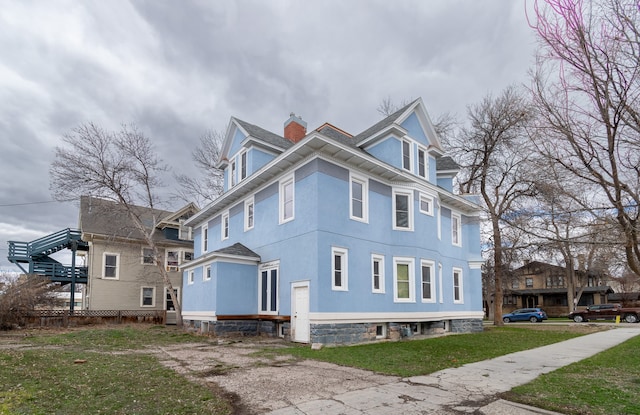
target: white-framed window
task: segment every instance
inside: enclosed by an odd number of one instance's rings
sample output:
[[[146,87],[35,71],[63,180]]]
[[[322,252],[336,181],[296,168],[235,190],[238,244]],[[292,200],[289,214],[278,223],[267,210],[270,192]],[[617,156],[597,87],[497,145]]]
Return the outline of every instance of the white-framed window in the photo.
[[[178,271],[178,269],[180,258],[180,251],[178,250],[171,250],[167,249],[165,253],[166,260],[165,263],[166,270],[169,272],[173,272]]]
[[[245,200],[244,205],[244,230],[247,231],[254,228],[254,207],[255,205],[253,196],[249,199]]]
[[[203,225],[202,230],[202,252],[205,253],[208,251],[208,225]]]
[[[183,251],[182,254],[183,255],[182,259],[182,263],[193,260],[193,252],[191,251]]]
[[[451,217],[451,226],[452,244],[456,246],[462,246],[462,235],[461,215],[452,212]]]
[[[148,247],[144,247],[142,248],[142,252],[141,263],[144,265],[153,265],[157,262],[155,262],[155,257],[153,249]]]
[[[409,231],[413,230],[413,191],[397,190],[393,190],[393,230],[402,230]]]
[[[464,303],[463,292],[463,278],[462,269],[457,268],[453,268],[453,303]]]
[[[417,172],[418,176],[422,177],[423,178],[428,179],[428,156],[426,151],[427,150],[422,147],[418,146],[418,167]]]
[[[194,283],[194,271],[192,270],[188,272],[187,281],[188,284],[190,285]]]
[[[120,254],[116,253],[109,253],[105,252],[103,255],[103,268],[102,266],[103,273],[102,277],[105,279],[119,279],[119,272]]]
[[[208,265],[204,267],[203,276],[203,281],[207,281],[211,280],[211,267],[212,266]]]
[[[434,202],[433,197],[429,196],[425,194],[420,194],[420,212],[427,215],[433,216],[434,214]]]
[[[368,179],[354,175],[350,175],[350,218],[359,221],[368,222]]]
[[[377,325],[376,326],[376,339],[383,339],[387,337],[387,325],[385,324],[379,324]]]
[[[244,180],[247,176],[247,154],[246,150],[243,150],[240,155],[239,157],[240,161],[240,176],[239,181],[240,181]]]
[[[372,265],[372,293],[385,293],[385,280],[384,269],[385,271],[384,262],[384,256],[375,254],[373,254],[371,263]]]
[[[279,186],[279,198],[280,202],[279,205],[280,223],[284,223],[294,219],[295,210],[294,199],[295,201],[294,188],[294,179],[293,174],[281,180]]]
[[[155,305],[155,287],[146,287],[142,286],[141,289],[140,306],[143,307],[154,307]]]
[[[221,219],[221,240],[225,240],[229,238],[229,212],[226,212],[222,214]]]
[[[411,171],[412,169],[412,145],[410,141],[406,140],[402,140],[402,166],[404,170]]]
[[[331,266],[332,264],[332,290],[344,291],[348,291],[348,251],[347,249],[332,247],[331,251],[332,259]]]
[[[277,314],[279,305],[278,275],[279,273],[279,261],[260,265],[259,274],[259,309],[261,314]]]
[[[230,184],[230,188],[236,185],[236,175],[237,174],[236,169],[236,163],[235,159],[231,161],[230,172],[229,182]]]
[[[414,258],[394,257],[393,261],[394,263],[394,302],[415,302],[415,262]]]
[[[436,301],[435,294],[435,264],[433,261],[421,260],[421,292],[422,302],[428,302],[433,303]]]

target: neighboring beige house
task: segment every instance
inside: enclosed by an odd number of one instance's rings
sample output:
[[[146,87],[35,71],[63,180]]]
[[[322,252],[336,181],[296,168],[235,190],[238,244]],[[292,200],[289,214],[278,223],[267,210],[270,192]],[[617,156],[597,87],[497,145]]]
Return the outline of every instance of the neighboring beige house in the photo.
[[[155,261],[160,261],[169,273],[173,287],[181,299],[182,274],[178,267],[184,262],[192,259],[193,251],[193,243],[190,229],[182,226],[182,222],[199,210],[194,204],[189,204],[176,212],[172,212],[136,206],[136,211],[143,223],[151,229],[155,224],[154,239],[160,251],[160,258],[154,258],[151,250],[139,231],[135,227],[127,212],[118,203],[91,197],[82,197],[79,218],[79,226],[83,241],[89,242],[89,250],[84,253],[88,270],[88,281],[84,298],[85,309],[92,310],[167,310],[167,321],[171,322],[176,317],[170,312],[175,309]]]
[[[536,261],[532,261],[513,271],[509,285],[503,291],[503,312],[508,313],[519,308],[542,307],[549,316],[566,316],[572,309],[568,303],[567,278],[566,268]],[[604,277],[595,273],[576,270],[577,279],[581,285],[576,287],[576,291],[583,290],[577,306],[585,306],[593,304],[600,304],[608,302],[608,295],[614,292],[611,287],[605,284]]]

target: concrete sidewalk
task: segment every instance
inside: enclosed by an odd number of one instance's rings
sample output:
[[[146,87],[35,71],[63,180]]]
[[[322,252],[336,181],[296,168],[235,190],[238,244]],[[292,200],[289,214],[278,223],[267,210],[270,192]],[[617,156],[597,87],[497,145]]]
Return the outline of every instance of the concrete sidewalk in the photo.
[[[342,414],[346,415],[419,414],[449,414],[472,413],[488,415],[511,415],[554,414],[548,411],[496,399],[495,395],[531,381],[540,375],[589,357],[640,334],[640,323],[621,327],[526,351],[518,352],[492,359],[445,370],[425,376],[410,377],[395,382],[337,394],[330,399],[320,399],[298,402],[293,406],[272,411],[272,415],[289,415]]]

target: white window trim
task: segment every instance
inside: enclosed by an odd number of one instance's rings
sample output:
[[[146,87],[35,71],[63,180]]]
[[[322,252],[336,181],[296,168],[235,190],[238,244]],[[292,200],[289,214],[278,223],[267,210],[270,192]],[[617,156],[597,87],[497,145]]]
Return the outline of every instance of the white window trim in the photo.
[[[413,168],[414,161],[413,158],[413,141],[408,138],[409,137],[404,137],[401,141],[401,166],[402,170],[412,172]],[[404,143],[407,143],[409,147],[409,169],[405,168],[404,163]]]
[[[413,211],[414,199],[413,201],[414,195],[413,190],[393,189],[392,194],[392,218],[393,230],[406,231],[414,231],[414,215]],[[396,196],[399,195],[408,196],[408,228],[398,227],[396,221]]]
[[[252,197],[244,201],[244,231],[247,231],[253,229],[255,225],[255,204],[254,197]],[[249,207],[253,206],[252,218],[252,222],[253,223],[249,224]]]
[[[178,271],[178,269],[182,255],[182,253],[179,249],[175,248],[171,249],[167,248],[166,250],[165,248],[165,256],[164,261],[165,269],[169,272],[174,272]],[[169,263],[169,252],[173,252],[177,253],[177,265],[173,266],[169,266],[168,261]],[[169,268],[172,267],[172,269]]]
[[[280,279],[279,261],[274,261],[276,262],[271,262],[260,265],[258,271],[258,310],[259,314],[273,315],[277,315],[279,312],[280,301],[279,297],[280,293],[279,287],[281,278]],[[276,311],[266,310],[262,310],[263,303],[261,305],[262,297],[262,272],[267,271],[268,275],[268,281],[270,282],[271,271],[274,269],[276,270],[277,285],[276,290],[277,288],[276,299]],[[270,283],[267,292],[267,301],[270,301],[271,295],[270,289],[271,285]],[[266,305],[269,306],[270,304]]]
[[[452,271],[452,277],[453,299],[453,304],[464,304],[464,292],[463,290],[464,286],[464,282],[463,273],[461,268],[456,268],[454,267]],[[459,298],[457,300],[455,297],[455,274],[458,273]]]
[[[418,150],[416,156],[417,158],[416,175],[427,180],[429,179],[429,156],[426,148],[420,145],[418,145]],[[420,167],[420,163],[419,156],[420,152],[423,152],[424,156],[424,167],[425,173],[424,175],[420,175],[419,169]]]
[[[230,232],[230,223],[229,210],[221,215],[221,240],[225,240],[229,238]],[[225,219],[226,221],[226,227],[225,224]],[[225,233],[226,230],[226,235]]]
[[[378,293],[385,294],[385,266],[384,261],[385,257],[383,255],[373,254],[372,253],[371,262],[372,293]],[[374,264],[375,260],[379,262],[379,283],[380,287],[377,289],[375,288],[374,279]]]
[[[350,173],[349,190],[349,199],[350,219],[363,222],[367,224],[369,220],[368,195],[368,179],[362,176]],[[354,216],[353,209],[353,182],[359,183],[362,187],[362,217]]]
[[[103,280],[104,279],[111,280],[118,280],[119,278],[120,260],[120,254],[118,253],[104,252],[102,258],[102,271],[101,271]],[[115,256],[116,258],[115,277],[107,277],[105,272],[106,264],[106,257],[108,256]]]
[[[140,307],[147,308],[151,308],[155,307],[156,301],[156,287],[152,286],[141,286],[140,289]],[[150,305],[145,305],[143,304],[144,300],[144,290],[147,289],[151,289],[152,291],[152,304]]]
[[[208,265],[203,268],[203,281],[207,281],[211,280],[211,265]]]
[[[452,211],[451,216],[451,237],[452,245],[462,247],[462,220],[461,215]],[[457,242],[454,238],[454,236],[457,232]],[[457,220],[457,226],[455,226],[456,221],[453,221],[455,217]]]
[[[434,199],[432,196],[422,193],[420,195],[419,207],[420,213],[425,214],[430,216],[434,216]],[[422,207],[422,201],[424,200],[428,202],[429,210],[425,211]]]
[[[393,257],[393,278],[394,302],[399,303],[404,303],[415,302],[415,259],[408,257]],[[398,294],[397,283],[398,282],[397,267],[399,265],[408,265],[409,289],[409,298],[398,298]]]
[[[438,204],[437,215],[437,236],[438,240],[441,240],[442,238],[442,220],[441,213],[442,209],[440,205],[441,204]],[[434,203],[434,209],[436,208]]]
[[[194,278],[195,274],[193,270],[189,271],[188,270],[187,279],[187,284],[190,285],[194,284]]]
[[[295,181],[293,175],[288,175],[279,181],[279,224],[282,224],[291,221],[295,219]],[[284,188],[290,183],[291,185],[291,193],[292,212],[291,217],[284,219],[285,211]]]
[[[208,231],[208,225],[206,224],[202,226],[201,238],[202,248],[202,252],[204,253],[208,252],[208,240],[209,236]]]
[[[168,311],[167,308],[167,295],[169,294],[169,290],[168,287],[164,287],[164,292],[163,309]],[[176,292],[176,297],[179,301],[180,303],[180,288],[178,287],[174,287],[174,289]],[[174,305],[174,310],[175,308],[175,303]]]
[[[441,263],[439,263],[438,266],[438,287],[440,287],[439,292],[439,303],[444,303],[444,290],[442,289],[443,285],[443,268]]]
[[[331,250],[331,280],[332,290],[337,291],[348,291],[348,250],[344,248],[332,247]],[[335,256],[342,256],[341,267],[342,265],[341,274],[341,285],[336,287],[335,282]]]
[[[146,266],[147,265],[156,265],[156,260],[153,256],[153,249],[147,246],[143,246],[141,249],[141,264]],[[150,250],[151,252],[152,258],[152,262],[145,262],[145,250]]]
[[[420,292],[423,303],[435,303],[436,299],[435,294],[436,294],[435,283],[435,262],[428,260],[421,260],[420,277]],[[430,268],[430,298],[424,298],[423,293],[423,282],[422,267],[427,266]]]

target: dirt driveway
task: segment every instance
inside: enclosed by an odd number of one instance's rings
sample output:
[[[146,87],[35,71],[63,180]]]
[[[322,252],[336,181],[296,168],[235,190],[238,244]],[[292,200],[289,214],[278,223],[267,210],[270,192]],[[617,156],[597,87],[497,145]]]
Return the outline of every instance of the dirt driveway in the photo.
[[[303,402],[318,399],[327,399],[337,394],[399,381],[399,377],[379,375],[368,371],[315,361],[302,360],[289,356],[259,357],[250,355],[263,349],[284,347],[289,344],[280,340],[248,338],[241,341],[224,341],[219,344],[205,343],[192,343],[158,348],[158,357],[162,363],[196,382],[204,383],[211,387],[219,386],[232,396],[237,415],[260,414]]]

